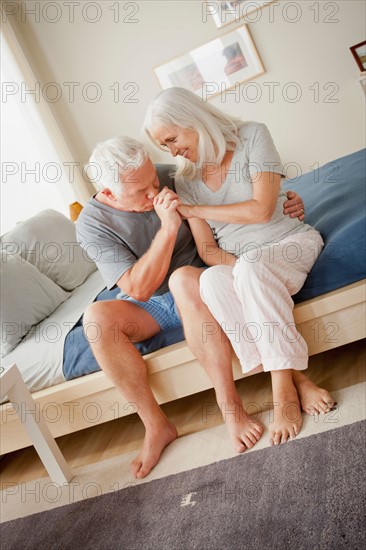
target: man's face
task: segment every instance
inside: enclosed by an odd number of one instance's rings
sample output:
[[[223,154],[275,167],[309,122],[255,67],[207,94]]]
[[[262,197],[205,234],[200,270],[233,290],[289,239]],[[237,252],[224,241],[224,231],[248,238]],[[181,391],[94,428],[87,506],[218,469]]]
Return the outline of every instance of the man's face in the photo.
[[[154,197],[159,193],[159,182],[155,167],[149,158],[139,169],[131,165],[125,169],[121,177],[123,183],[121,196],[116,201],[116,206],[122,210],[134,212],[146,212],[154,210],[153,201]]]

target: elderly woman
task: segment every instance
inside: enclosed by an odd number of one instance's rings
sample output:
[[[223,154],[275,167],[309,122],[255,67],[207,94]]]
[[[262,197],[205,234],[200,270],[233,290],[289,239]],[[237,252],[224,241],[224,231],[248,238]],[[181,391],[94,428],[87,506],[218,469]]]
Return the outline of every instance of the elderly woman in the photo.
[[[285,194],[281,187],[282,168],[280,159],[268,130],[264,124],[243,121],[225,114],[189,91],[179,88],[170,88],[160,93],[149,106],[145,120],[145,130],[154,143],[179,159],[176,175],[176,187],[181,203],[177,208],[182,217],[188,219],[201,258],[209,267],[200,277],[201,297],[230,340],[244,372],[262,369],[271,372],[274,410],[274,419],[270,429],[271,444],[284,442],[298,435],[302,422],[301,409],[311,414],[327,413],[334,404],[330,394],[314,385],[302,372],[308,365],[307,345],[295,328],[292,295],[299,291],[323,247],[322,237],[315,229],[297,218],[284,215],[282,208]]]

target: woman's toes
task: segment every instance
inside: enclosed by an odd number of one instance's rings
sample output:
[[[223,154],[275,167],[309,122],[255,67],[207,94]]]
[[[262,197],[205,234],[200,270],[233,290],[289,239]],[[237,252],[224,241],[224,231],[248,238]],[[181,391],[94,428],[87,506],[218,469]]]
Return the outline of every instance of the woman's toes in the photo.
[[[335,404],[333,400],[328,401],[324,400],[323,403],[323,407],[324,413],[326,413],[330,412],[333,408]]]
[[[289,439],[294,439],[298,434],[298,433],[295,426],[293,426],[289,428]]]
[[[280,432],[275,432],[272,436],[271,440],[271,444],[274,445],[279,445],[281,441],[282,435],[282,433]]]
[[[319,415],[321,411],[320,407],[318,403],[315,403],[315,404],[309,407],[308,408],[308,413],[313,416],[317,416]]]

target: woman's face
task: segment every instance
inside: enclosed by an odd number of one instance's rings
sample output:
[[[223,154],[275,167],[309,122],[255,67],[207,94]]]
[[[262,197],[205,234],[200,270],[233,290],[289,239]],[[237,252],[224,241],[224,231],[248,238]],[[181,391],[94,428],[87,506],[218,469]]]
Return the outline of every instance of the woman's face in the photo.
[[[194,163],[198,160],[198,134],[196,131],[176,126],[169,127],[165,126],[161,126],[149,130],[151,136],[159,145],[169,150],[173,157],[180,155]]]

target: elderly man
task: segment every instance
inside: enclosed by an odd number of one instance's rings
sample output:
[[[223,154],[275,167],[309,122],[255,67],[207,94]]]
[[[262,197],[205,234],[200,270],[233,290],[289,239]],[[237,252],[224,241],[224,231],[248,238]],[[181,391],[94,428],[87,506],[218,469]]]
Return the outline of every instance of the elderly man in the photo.
[[[168,285],[169,278],[179,267],[187,282],[184,303],[180,307],[187,341],[191,349],[206,369],[215,387],[217,399],[227,423],[234,444],[240,431],[241,442],[235,446],[240,451],[253,446],[262,433],[262,426],[246,415],[233,380],[230,345],[200,297],[199,290],[199,277],[204,267],[197,253],[188,225],[181,218],[177,211],[180,201],[174,190],[174,181],[169,172],[170,166],[154,166],[144,146],[131,138],[117,137],[97,146],[90,160],[98,165],[101,171],[100,190],[85,206],[77,222],[77,239],[84,248],[95,247],[97,258],[96,262],[108,288],[119,287],[121,292],[116,300],[96,302],[89,306],[84,315],[84,323],[99,323],[102,337],[90,345],[101,368],[112,381],[127,401],[137,404],[138,412],[146,431],[142,449],[131,465],[131,472],[137,478],[144,478],[157,463],[164,448],[177,437],[177,431],[158,405],[148,383],[146,364],[133,344],[153,337],[161,330],[180,326],[181,319]],[[295,193],[289,192],[289,201],[285,202],[286,213],[303,216],[302,201]],[[204,345],[201,337],[203,323],[212,323],[217,328],[210,337],[209,345]],[[177,278],[178,285],[181,290],[181,279]]]

